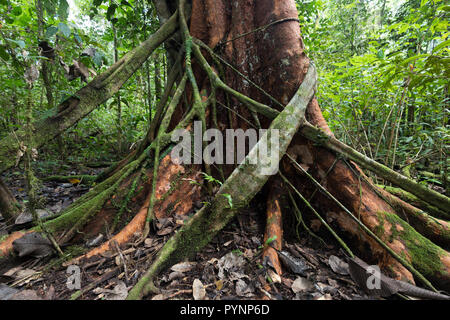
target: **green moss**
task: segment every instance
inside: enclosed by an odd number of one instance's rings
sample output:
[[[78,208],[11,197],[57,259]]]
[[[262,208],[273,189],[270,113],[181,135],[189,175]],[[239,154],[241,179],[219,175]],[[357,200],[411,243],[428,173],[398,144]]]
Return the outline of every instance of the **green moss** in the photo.
[[[7,233],[6,235],[0,236],[0,243],[1,243],[8,238],[9,235]]]
[[[447,273],[446,269],[441,260],[441,256],[445,255],[445,251],[420,234],[406,222],[395,214],[384,212],[380,212],[388,222],[392,224],[391,233],[391,242],[394,240],[400,240],[405,246],[407,251],[399,254],[404,257],[409,256],[414,267],[425,276],[430,276],[438,274]],[[396,229],[398,225],[402,228],[400,230]]]
[[[381,212],[377,212],[378,222],[380,223],[376,227],[374,231],[378,236],[380,236],[384,235],[385,231],[384,226],[385,219],[384,218],[384,214]]]

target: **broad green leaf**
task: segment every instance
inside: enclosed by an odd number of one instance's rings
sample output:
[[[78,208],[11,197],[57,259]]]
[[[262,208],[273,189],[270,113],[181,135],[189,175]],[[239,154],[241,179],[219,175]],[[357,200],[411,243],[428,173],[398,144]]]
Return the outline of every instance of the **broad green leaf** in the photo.
[[[55,26],[50,26],[46,31],[45,37],[48,39],[55,35],[58,31],[58,28]]]
[[[433,53],[436,53],[440,51],[441,49],[446,47],[450,45],[450,40],[446,40],[448,41],[445,41],[436,46],[433,50]]]
[[[18,6],[16,7],[14,7],[11,12],[12,14],[16,16],[20,16],[22,13],[22,8]]]
[[[7,39],[9,41],[16,44],[17,45],[22,49],[25,47],[25,42],[23,40],[19,40]]]
[[[59,16],[61,20],[67,20],[69,12],[69,5],[67,1],[68,0],[60,0],[58,10],[58,16]]]
[[[56,12],[56,8],[58,7],[58,0],[44,0],[42,1],[44,9],[46,10],[49,15],[54,16]]]
[[[98,67],[100,67],[102,65],[103,59],[103,54],[101,52],[97,51],[96,51],[93,58],[92,57],[94,64]]]
[[[83,42],[81,38],[77,32],[74,32],[74,37],[79,44],[81,44]]]
[[[71,33],[71,31],[69,27],[64,23],[60,22],[58,25],[58,29],[65,37],[69,37]]]

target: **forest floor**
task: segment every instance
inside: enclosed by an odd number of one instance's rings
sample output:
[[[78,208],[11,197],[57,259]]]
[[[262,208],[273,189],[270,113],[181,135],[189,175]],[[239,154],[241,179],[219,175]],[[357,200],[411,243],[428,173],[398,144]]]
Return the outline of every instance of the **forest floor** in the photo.
[[[265,213],[262,207],[245,209],[217,236],[190,261],[179,263],[160,275],[154,283],[159,292],[147,298],[156,300],[177,299],[205,299],[212,300],[255,299],[347,300],[372,299],[359,289],[345,270],[345,256],[338,246],[330,243],[325,246],[313,238],[305,231],[300,229],[301,241],[292,236],[286,235],[283,250],[288,253],[282,261],[285,266],[281,277],[276,276],[267,262],[261,260],[261,252],[265,223]],[[96,300],[117,300],[124,299],[131,288],[150,265],[155,255],[182,222],[170,218],[157,223],[157,232],[150,235],[143,243],[136,245],[132,243],[98,259],[80,264],[82,295],[77,299]],[[15,259],[0,267],[0,299],[37,299],[60,300],[69,299],[77,290],[67,288],[67,279],[71,276],[67,271],[68,263],[48,268],[49,262],[56,260],[55,256],[39,259]],[[45,208],[54,213],[58,213],[87,191],[90,187],[70,183],[44,182],[41,190]],[[19,201],[26,199],[26,193],[23,180],[17,172],[10,171],[2,177]],[[78,169],[72,168],[61,174],[97,174],[102,170],[83,167]],[[80,245],[86,248],[90,245],[96,246],[107,240],[108,234]],[[0,217],[0,237],[9,231]],[[31,222],[26,222],[14,228],[29,227]],[[288,268],[293,263],[299,268]],[[26,216],[23,221],[29,220]]]

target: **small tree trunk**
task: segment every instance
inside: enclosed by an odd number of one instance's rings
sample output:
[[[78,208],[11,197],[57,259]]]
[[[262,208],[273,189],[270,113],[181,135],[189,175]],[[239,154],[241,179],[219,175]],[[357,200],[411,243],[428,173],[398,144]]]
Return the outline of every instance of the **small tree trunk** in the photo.
[[[3,217],[8,225],[14,224],[14,222],[21,210],[20,204],[16,200],[10,191],[0,178],[0,212]]]
[[[154,65],[154,77],[155,89],[155,93],[156,101],[159,101],[161,98],[162,93],[161,76],[161,67],[160,58],[159,54],[155,54]]]

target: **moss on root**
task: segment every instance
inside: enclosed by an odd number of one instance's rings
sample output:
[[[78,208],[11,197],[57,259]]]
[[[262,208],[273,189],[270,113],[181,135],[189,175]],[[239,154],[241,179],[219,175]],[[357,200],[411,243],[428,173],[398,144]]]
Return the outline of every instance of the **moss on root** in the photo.
[[[446,251],[439,247],[419,233],[406,222],[395,214],[384,212],[377,213],[379,218],[380,226],[386,221],[391,224],[391,228],[388,240],[391,244],[395,240],[400,241],[406,248],[404,252],[400,253],[403,257],[410,261],[413,266],[426,277],[436,277],[436,275],[448,275],[449,273],[445,265],[442,263],[441,258],[446,255]],[[386,236],[384,226],[377,229],[376,232],[381,237]]]

